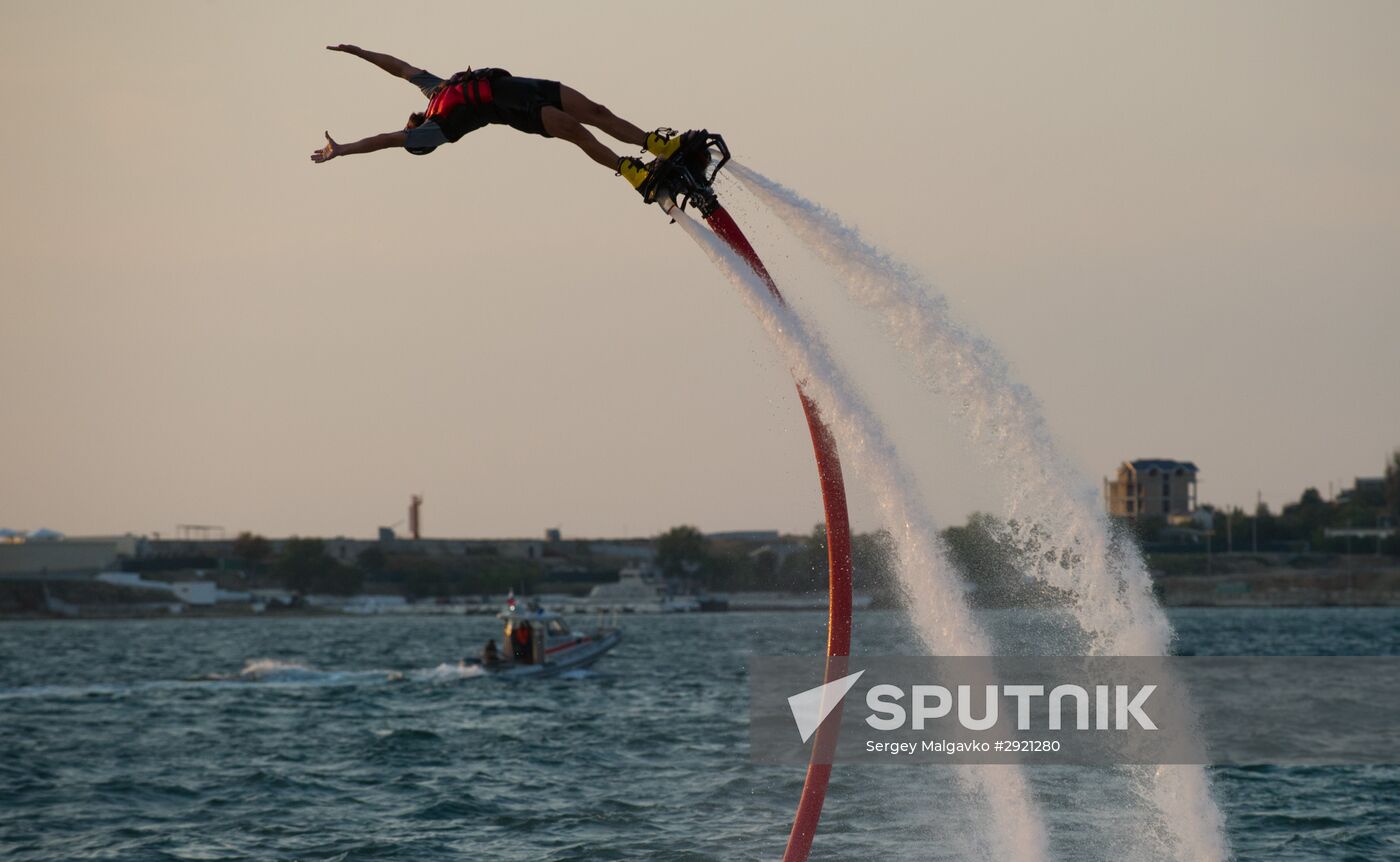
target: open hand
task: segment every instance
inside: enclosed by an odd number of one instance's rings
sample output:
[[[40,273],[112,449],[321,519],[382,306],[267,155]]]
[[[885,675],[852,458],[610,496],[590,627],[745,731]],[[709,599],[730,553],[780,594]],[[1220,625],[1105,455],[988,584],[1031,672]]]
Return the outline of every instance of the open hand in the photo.
[[[338,44],[340,45],[326,46],[327,50],[355,54],[359,54],[361,50],[360,48],[354,45],[344,44]]]
[[[322,163],[331,160],[340,154],[339,145],[329,135],[327,130],[325,136],[327,143],[322,149],[315,151],[311,154],[311,160],[316,163]]]

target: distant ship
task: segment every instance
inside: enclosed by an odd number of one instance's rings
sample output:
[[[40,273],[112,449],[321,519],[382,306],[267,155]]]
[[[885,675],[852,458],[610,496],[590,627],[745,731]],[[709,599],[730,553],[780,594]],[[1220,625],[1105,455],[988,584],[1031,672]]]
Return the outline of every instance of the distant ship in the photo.
[[[702,605],[695,597],[679,594],[669,586],[662,572],[652,564],[631,565],[620,570],[618,582],[596,585],[588,594],[588,603],[592,606],[626,612],[678,613],[700,611]]]

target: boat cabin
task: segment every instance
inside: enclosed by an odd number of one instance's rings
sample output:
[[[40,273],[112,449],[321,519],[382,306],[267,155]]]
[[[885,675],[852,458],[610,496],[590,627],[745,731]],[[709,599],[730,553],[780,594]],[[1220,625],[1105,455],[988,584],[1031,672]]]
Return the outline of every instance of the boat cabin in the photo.
[[[559,614],[545,611],[512,608],[497,615],[504,621],[504,641],[509,651],[502,657],[519,664],[538,664],[547,662],[550,654],[558,649],[572,645],[579,641]]]

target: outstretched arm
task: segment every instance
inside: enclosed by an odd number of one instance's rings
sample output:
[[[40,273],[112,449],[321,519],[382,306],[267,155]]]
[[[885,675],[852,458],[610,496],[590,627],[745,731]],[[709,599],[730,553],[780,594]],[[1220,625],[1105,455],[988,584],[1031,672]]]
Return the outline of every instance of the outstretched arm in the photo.
[[[328,50],[351,54],[372,63],[387,72],[401,78],[408,79],[423,71],[391,55],[364,50],[354,45],[340,44],[342,45],[326,46]]]
[[[400,130],[372,136],[352,143],[340,144],[331,139],[327,131],[325,134],[327,145],[311,154],[312,161],[318,163],[326,162],[338,156],[358,154],[404,146],[407,140],[407,131]]]

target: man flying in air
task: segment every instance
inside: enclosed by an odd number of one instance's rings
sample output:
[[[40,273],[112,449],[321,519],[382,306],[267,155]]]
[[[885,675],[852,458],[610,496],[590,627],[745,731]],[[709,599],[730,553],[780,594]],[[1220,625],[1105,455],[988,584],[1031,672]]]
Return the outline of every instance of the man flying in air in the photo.
[[[681,136],[663,128],[648,134],[575,90],[556,81],[516,77],[501,69],[485,68],[458,73],[445,80],[394,57],[342,44],[327,49],[352,54],[416,85],[430,101],[425,111],[412,113],[403,130],[383,133],[345,144],[336,143],[326,131],[326,146],[310,155],[313,162],[322,163],[336,157],[401,147],[416,155],[428,154],[442,144],[455,142],[468,133],[489,124],[505,124],[524,132],[566,140],[580,147],[592,160],[623,176],[638,190],[648,175],[648,167],[638,158],[620,157],[602,143],[584,126],[592,126],[619,140],[642,148],[661,159],[670,157],[680,145]]]

